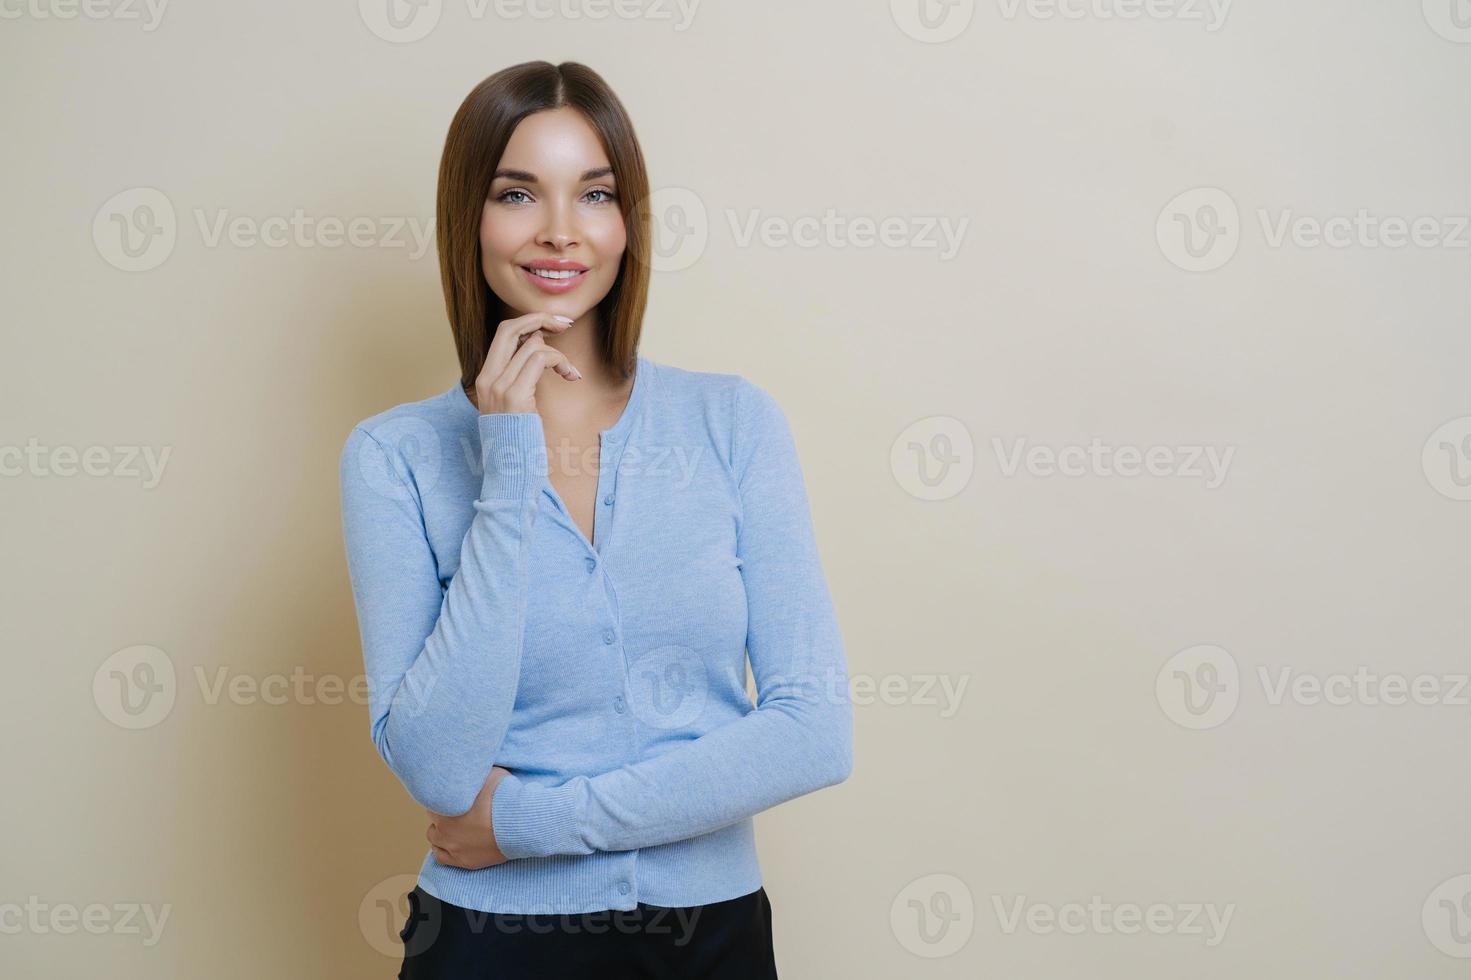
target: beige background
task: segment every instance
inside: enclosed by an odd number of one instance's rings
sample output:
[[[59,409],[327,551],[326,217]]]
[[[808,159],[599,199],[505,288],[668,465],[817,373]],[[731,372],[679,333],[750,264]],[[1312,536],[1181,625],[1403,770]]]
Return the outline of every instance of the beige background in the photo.
[[[314,685],[350,682],[362,669],[340,538],[336,460],[349,427],[371,412],[442,391],[456,374],[434,258],[382,240],[396,218],[428,229],[444,130],[464,93],[492,70],[531,58],[583,60],[604,74],[631,109],[657,188],[677,188],[662,218],[670,260],[655,278],[642,353],[675,366],[744,374],[778,396],[797,436],[856,690],[856,773],[847,783],[765,813],[757,825],[785,978],[1446,978],[1464,976],[1471,953],[1471,789],[1468,639],[1471,235],[1455,219],[1471,212],[1471,32],[1451,18],[1453,0],[1238,2],[1220,22],[1205,2],[1074,0],[1072,18],[1004,0],[948,7],[950,40],[927,40],[912,3],[700,3],[690,22],[649,0],[601,20],[576,0],[548,19],[445,0],[423,38],[395,41],[383,3],[170,4],[151,28],[147,7],[26,0],[0,23],[3,337],[0,432],[6,682],[0,688],[5,777],[0,803],[0,972],[9,977],[393,976],[382,907],[424,853],[422,814],[371,750],[366,707]],[[1359,212],[1424,223],[1424,244],[1393,248],[1362,230],[1338,248],[1273,237],[1283,218],[1323,222]],[[312,221],[366,219],[375,239],[354,246],[210,237],[221,215],[247,232],[299,210]],[[1063,453],[1094,441],[1156,454],[1156,475],[1009,465],[1017,441]],[[142,728],[124,728],[112,671],[142,655],[174,672],[173,706]],[[844,233],[808,248],[772,236],[828,209],[846,222],[897,219],[889,246]],[[1379,678],[1338,705],[1273,692],[1284,671],[1324,683],[1359,670]],[[1204,657],[1221,669],[1213,716],[1192,715],[1182,693]],[[130,260],[116,218],[172,231]],[[1191,472],[1190,447],[1233,453],[1218,486]],[[923,245],[925,218],[965,229],[956,254]],[[1424,676],[1429,703],[1371,703],[1395,683]],[[122,448],[170,453],[157,481],[133,473]],[[296,673],[312,682],[270,705],[249,687]],[[1203,235],[1220,197],[1216,246],[1191,259],[1180,221]],[[1232,914],[1223,936],[1202,932],[1191,903]],[[1130,904],[1174,926],[1128,933]],[[766,238],[740,239],[751,216],[776,220]],[[155,939],[132,906],[169,914]],[[152,187],[174,212],[137,210]],[[68,925],[90,904],[99,934]]]

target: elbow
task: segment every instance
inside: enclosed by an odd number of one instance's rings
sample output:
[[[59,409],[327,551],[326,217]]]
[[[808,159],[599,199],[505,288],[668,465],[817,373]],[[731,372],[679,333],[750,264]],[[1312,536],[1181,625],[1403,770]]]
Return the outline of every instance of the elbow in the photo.
[[[405,788],[416,802],[434,813],[446,816],[460,816],[472,809],[478,788],[465,785],[456,785],[449,781],[437,779],[420,771],[405,770],[396,772]]]
[[[832,760],[827,771],[828,775],[826,785],[834,785],[844,782],[851,776],[853,765],[853,753],[851,728],[843,736],[834,741],[832,748]]]
[[[479,787],[440,778],[427,766],[414,761],[413,753],[400,751],[396,756],[390,748],[385,726],[374,732],[373,741],[379,755],[414,800],[429,811],[447,816],[460,816],[470,810],[479,791]]]
[[[826,705],[820,716],[823,722],[814,741],[821,752],[821,760],[818,768],[821,774],[820,788],[842,783],[851,776],[853,765],[853,729],[851,709],[847,702]]]

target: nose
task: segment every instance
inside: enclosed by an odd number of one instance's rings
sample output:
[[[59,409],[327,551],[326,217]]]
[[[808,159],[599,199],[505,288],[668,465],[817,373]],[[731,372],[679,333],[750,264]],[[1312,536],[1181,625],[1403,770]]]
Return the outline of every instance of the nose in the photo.
[[[537,243],[561,250],[577,243],[579,236],[577,232],[574,207],[568,202],[552,202],[544,211],[545,219],[538,234]]]

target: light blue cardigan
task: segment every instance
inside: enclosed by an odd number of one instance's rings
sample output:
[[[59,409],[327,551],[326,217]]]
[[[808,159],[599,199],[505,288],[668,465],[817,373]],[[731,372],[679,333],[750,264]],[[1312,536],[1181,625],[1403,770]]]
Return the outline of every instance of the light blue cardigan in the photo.
[[[487,912],[560,913],[706,904],[748,894],[762,885],[751,819],[755,813],[847,778],[852,767],[852,719],[843,646],[817,550],[798,456],[785,415],[767,391],[740,376],[677,369],[639,356],[630,400],[616,425],[602,432],[593,542],[579,530],[547,477],[548,452],[541,417],[535,412],[481,415],[456,384],[436,397],[397,406],[354,426],[341,453],[340,474],[346,552],[368,677],[372,742],[413,798],[428,809],[452,815],[467,812],[494,764],[510,770],[493,797],[493,834],[509,862],[475,871],[440,865],[430,851],[420,869],[419,886],[444,901]],[[754,709],[746,689],[746,654],[758,692]],[[584,456],[558,465],[589,465]]]

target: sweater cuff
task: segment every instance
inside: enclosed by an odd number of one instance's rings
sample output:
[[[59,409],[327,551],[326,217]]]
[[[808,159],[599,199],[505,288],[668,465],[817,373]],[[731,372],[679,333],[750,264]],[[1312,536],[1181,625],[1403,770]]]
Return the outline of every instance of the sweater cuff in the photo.
[[[528,487],[539,489],[547,474],[547,454],[542,421],[538,412],[480,414],[478,423],[483,470],[481,496],[483,500],[513,500],[522,498]]]
[[[497,846],[508,859],[551,856],[561,854],[585,854],[591,851],[581,843],[577,830],[579,809],[573,783],[551,786],[529,782],[510,774],[499,781],[493,794],[491,807],[492,831]]]

